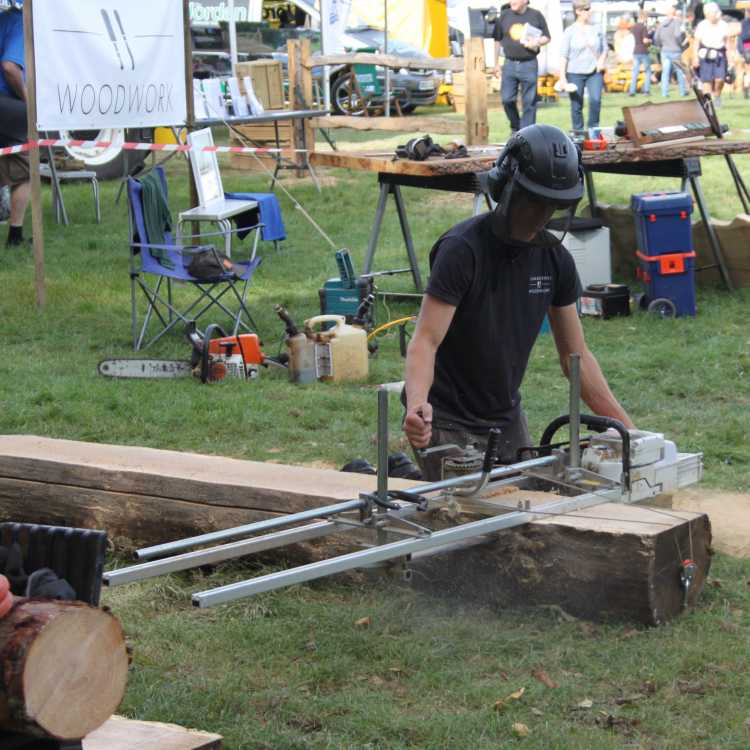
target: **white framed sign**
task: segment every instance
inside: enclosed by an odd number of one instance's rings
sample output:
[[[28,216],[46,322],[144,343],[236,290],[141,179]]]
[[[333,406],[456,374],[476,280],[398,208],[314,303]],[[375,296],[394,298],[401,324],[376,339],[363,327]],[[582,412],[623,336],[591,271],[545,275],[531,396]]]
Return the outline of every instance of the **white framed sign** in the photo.
[[[33,8],[38,130],[91,129],[183,125],[187,117],[183,4],[174,0],[34,0]]]

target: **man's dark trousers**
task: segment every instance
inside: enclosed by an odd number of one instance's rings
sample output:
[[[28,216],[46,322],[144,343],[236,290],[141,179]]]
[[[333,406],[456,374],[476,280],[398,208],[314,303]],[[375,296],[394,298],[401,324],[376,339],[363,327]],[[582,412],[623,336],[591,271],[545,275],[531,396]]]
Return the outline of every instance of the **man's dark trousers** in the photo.
[[[534,124],[536,120],[536,108],[538,65],[537,58],[525,61],[505,59],[502,69],[501,92],[501,98],[504,109],[510,123],[511,130],[515,132],[521,128]],[[519,87],[521,92],[523,107],[523,115],[519,116],[517,101]]]

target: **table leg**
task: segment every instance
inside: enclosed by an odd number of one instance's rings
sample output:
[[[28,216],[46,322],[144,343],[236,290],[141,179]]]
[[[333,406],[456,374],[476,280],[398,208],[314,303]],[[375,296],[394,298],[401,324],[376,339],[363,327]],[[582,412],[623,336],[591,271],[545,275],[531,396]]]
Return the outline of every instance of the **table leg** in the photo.
[[[276,163],[271,183],[269,189],[273,191],[281,166],[282,154],[280,150],[280,138],[278,121],[274,120],[275,143],[277,151],[276,154]]]
[[[363,274],[371,273],[375,253],[379,237],[388,196],[391,191],[391,186],[381,182],[375,218],[370,237],[364,263]]]
[[[695,174],[689,174],[689,180],[706,230],[713,255],[723,280],[728,291],[735,291],[723,256],[723,252],[718,238],[710,220],[710,215],[707,208],[701,186],[699,176]]]
[[[231,222],[228,220],[222,220],[218,222],[219,229],[224,233],[225,245],[225,254],[229,257],[231,257],[231,245],[232,233]]]
[[[423,292],[420,272],[411,234],[405,207],[399,185],[393,185],[392,190],[395,200],[403,237],[405,242],[410,265],[415,287],[418,292]]]
[[[590,171],[584,169],[584,175],[586,187],[586,192],[588,196],[591,217],[594,218],[598,217],[600,212],[598,207],[593,175]]]

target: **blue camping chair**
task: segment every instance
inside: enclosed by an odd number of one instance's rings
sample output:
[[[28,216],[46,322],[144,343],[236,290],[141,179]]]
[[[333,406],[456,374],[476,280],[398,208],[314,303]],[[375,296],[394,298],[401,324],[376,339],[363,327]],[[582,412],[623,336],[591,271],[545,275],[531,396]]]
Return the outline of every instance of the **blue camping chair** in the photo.
[[[151,244],[145,226],[142,187],[139,181],[129,177],[127,185],[129,208],[130,240],[131,316],[134,351],[140,350],[153,344],[177,325],[199,320],[208,311],[218,307],[233,320],[232,334],[236,335],[241,330],[248,332],[258,331],[247,306],[246,299],[251,279],[261,260],[256,254],[262,223],[251,228],[254,234],[250,260],[234,262],[236,269],[242,273],[227,273],[209,282],[195,278],[187,270],[193,256],[198,252],[212,249],[212,245],[177,245],[169,233],[165,233],[165,244]],[[183,282],[197,292],[188,306],[181,310],[175,305],[173,282]],[[140,324],[138,319],[138,287],[146,297],[146,309]],[[166,179],[162,167],[157,167],[155,171],[158,175],[166,199],[168,194]],[[228,294],[237,301],[237,312],[230,311],[223,298]],[[149,326],[155,317],[162,324],[158,331],[147,337]],[[211,233],[190,237],[199,239],[215,235]],[[149,277],[155,280],[149,284]]]

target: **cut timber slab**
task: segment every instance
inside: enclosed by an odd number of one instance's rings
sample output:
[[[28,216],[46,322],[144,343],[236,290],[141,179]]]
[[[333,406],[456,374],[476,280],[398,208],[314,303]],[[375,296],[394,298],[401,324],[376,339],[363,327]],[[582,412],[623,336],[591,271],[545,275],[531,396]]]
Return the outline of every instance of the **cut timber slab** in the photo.
[[[415,586],[432,592],[466,598],[492,606],[533,605],[557,605],[574,616],[597,620],[625,620],[656,626],[673,618],[682,612],[683,592],[680,583],[681,560],[691,556],[697,564],[698,572],[689,594],[689,605],[694,604],[699,596],[710,565],[712,531],[706,514],[684,511],[666,511],[641,505],[604,504],[563,515],[546,517],[525,526],[504,531],[478,544],[465,545],[443,555],[414,557],[411,564]]]
[[[176,725],[152,722],[135,721],[115,716],[83,740],[83,750],[220,750],[223,745],[223,739],[220,735],[186,729]]]
[[[0,520],[105,529],[111,538],[121,537],[137,545],[155,544],[214,530],[218,530],[355,498],[361,493],[376,490],[376,477],[366,475],[129,446],[108,445],[26,436],[0,436]],[[416,483],[392,479],[392,488],[408,489]]]

